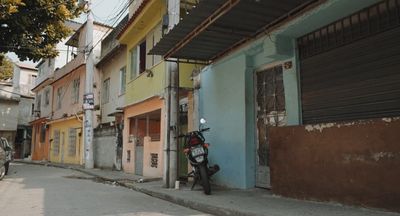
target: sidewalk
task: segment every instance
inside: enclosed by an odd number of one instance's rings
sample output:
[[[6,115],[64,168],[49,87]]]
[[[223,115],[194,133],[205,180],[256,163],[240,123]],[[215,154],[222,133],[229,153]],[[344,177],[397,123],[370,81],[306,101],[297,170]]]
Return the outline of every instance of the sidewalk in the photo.
[[[196,186],[195,190],[191,191],[189,185],[180,184],[180,190],[162,188],[162,181],[154,181],[157,179],[147,179],[140,176],[136,176],[117,171],[102,170],[98,169],[87,170],[77,166],[67,166],[58,164],[22,161],[15,161],[18,162],[51,166],[63,168],[70,168],[101,179],[107,181],[115,181],[120,185],[134,190],[190,208],[215,215],[244,216],[320,216],[400,216],[400,214],[371,209],[367,209],[358,207],[345,206],[338,204],[314,202],[291,199],[272,195],[268,190],[260,189],[238,190],[223,188],[215,186],[212,187],[212,195],[208,196],[204,195],[200,186]]]

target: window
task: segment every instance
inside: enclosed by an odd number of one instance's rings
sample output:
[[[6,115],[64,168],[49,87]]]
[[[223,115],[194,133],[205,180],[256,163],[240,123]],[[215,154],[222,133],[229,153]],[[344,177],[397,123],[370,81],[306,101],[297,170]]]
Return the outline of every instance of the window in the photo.
[[[57,110],[60,109],[61,109],[62,99],[62,94],[63,88],[61,87],[60,86],[57,90]]]
[[[131,50],[130,53],[130,79],[132,80],[136,78],[137,76],[138,75],[144,72],[146,68],[146,40],[145,40],[136,47]]]
[[[130,80],[132,80],[136,77],[137,65],[137,50],[136,48],[132,48],[134,49],[130,50]]]
[[[54,155],[58,155],[59,154],[60,146],[60,131],[58,130],[54,130],[53,135],[53,153]]]
[[[126,68],[125,66],[121,68],[120,71],[120,89],[119,94],[124,94],[126,89]]]
[[[45,91],[44,97],[45,96],[44,100],[46,108],[49,104],[50,100],[50,89],[48,89],[46,90]]]
[[[36,100],[36,105],[37,109],[36,107],[37,111],[40,111],[41,107],[41,94],[38,94]]]
[[[103,86],[103,92],[102,96],[103,96],[102,100],[103,104],[107,103],[109,102],[110,90],[110,78],[109,78],[105,80],[104,79]]]
[[[38,76],[41,77],[43,72],[42,66],[39,66],[38,69]]]
[[[28,82],[30,85],[34,85],[35,83],[35,82],[37,75],[32,74],[31,75],[30,74],[28,78]]]
[[[44,143],[45,141],[46,127],[45,123],[44,125],[43,123],[40,128],[40,143]]]
[[[161,38],[161,23],[155,27],[151,32],[149,32],[146,38],[146,47],[147,51],[151,50],[158,42]],[[161,56],[157,55],[147,55],[146,64],[146,68],[150,68],[152,67],[161,61]]]
[[[31,109],[31,113],[33,116],[34,112],[34,106],[35,108],[34,103],[32,103]]]
[[[80,79],[78,78],[74,80],[73,81],[72,96],[72,102],[73,104],[77,104],[79,101],[79,95]]]
[[[129,150],[127,150],[127,162],[129,163],[131,160],[131,151]]]
[[[69,128],[69,135],[68,156],[76,156],[76,148],[77,134],[77,130],[74,128]]]
[[[146,41],[143,41],[139,46],[139,74],[143,73],[145,71],[146,67]]]

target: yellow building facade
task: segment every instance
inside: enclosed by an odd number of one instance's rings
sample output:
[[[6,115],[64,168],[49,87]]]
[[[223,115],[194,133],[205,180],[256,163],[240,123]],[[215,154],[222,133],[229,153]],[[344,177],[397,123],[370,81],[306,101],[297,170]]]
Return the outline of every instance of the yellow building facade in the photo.
[[[51,162],[69,164],[83,164],[83,155],[82,153],[84,149],[83,146],[82,121],[79,116],[75,116],[61,121],[54,121],[50,123],[50,151],[49,153]]]
[[[165,128],[166,104],[166,91],[168,84],[169,63],[163,60],[161,56],[151,55],[147,54],[161,38],[163,34],[163,17],[167,14],[166,1],[152,0],[136,1],[135,10],[131,10],[130,19],[127,26],[121,32],[118,39],[120,43],[126,45],[127,49],[126,54],[127,61],[126,88],[124,112],[123,151],[123,159],[122,164],[125,172],[132,173],[139,175],[155,177],[162,177],[164,164],[163,163],[163,153]],[[191,75],[196,66],[192,64],[179,64],[179,81],[181,90],[180,98],[187,98],[188,94],[192,88],[192,84]]]

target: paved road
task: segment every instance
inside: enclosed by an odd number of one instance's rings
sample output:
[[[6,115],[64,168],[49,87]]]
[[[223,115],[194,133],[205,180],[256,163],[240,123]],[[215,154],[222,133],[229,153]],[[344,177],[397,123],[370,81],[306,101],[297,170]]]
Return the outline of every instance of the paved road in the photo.
[[[169,203],[165,201],[148,196],[138,192],[121,187],[100,183],[85,179],[90,177],[72,170],[32,165],[14,164],[10,168],[10,172],[8,176],[0,182],[0,216],[36,216],[40,215],[49,216],[68,216],[113,215],[126,216],[130,215],[151,216],[167,216],[171,215],[184,216],[200,216],[206,214]]]

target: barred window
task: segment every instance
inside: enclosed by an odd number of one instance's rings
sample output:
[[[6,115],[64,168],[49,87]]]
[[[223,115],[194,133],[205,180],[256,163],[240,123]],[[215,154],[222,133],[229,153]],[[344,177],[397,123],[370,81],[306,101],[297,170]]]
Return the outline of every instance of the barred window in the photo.
[[[59,155],[60,149],[60,131],[58,130],[54,130],[53,135],[53,154],[55,155]]]
[[[69,128],[69,139],[68,152],[68,156],[76,156],[76,150],[77,134],[77,129],[73,128]]]
[[[78,78],[74,80],[73,81],[72,96],[72,103],[75,104],[79,102],[79,93],[80,83],[80,79]]]

